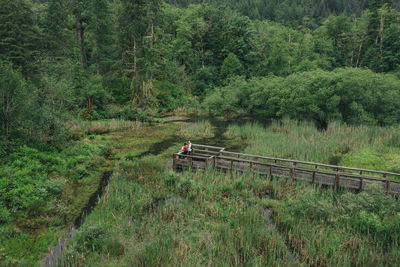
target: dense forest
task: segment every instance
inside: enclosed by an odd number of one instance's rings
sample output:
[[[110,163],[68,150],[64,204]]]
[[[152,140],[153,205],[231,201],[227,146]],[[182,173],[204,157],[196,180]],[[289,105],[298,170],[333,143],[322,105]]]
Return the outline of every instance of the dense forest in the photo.
[[[123,118],[144,120],[157,112],[171,111],[183,106],[202,107],[215,113],[234,115],[231,111],[237,108],[246,112],[258,111],[271,117],[293,116],[302,118],[303,114],[294,111],[300,109],[307,113],[305,106],[311,107],[313,114],[303,115],[325,124],[332,119],[341,119],[347,122],[363,121],[368,123],[389,124],[400,121],[399,109],[400,15],[396,8],[397,4],[389,0],[357,1],[311,1],[308,6],[299,1],[236,1],[193,4],[189,1],[174,1],[173,4],[187,6],[183,9],[159,0],[147,1],[110,1],[102,0],[80,1],[56,0],[52,1],[2,0],[0,16],[1,104],[1,129],[3,141],[17,138],[26,142],[53,142],[68,137],[68,123],[77,119]],[[244,89],[237,93],[247,96],[231,104],[231,99],[223,98],[223,107],[213,108],[219,101],[214,97],[227,89],[232,95],[237,82],[242,84],[256,96],[261,94],[271,105],[263,106]],[[315,91],[323,98],[329,98],[328,103],[318,100]],[[286,98],[294,100],[285,104],[279,103]],[[291,8],[301,13],[291,15]],[[271,10],[278,14],[269,14],[266,10]],[[257,16],[246,11],[257,11]],[[294,110],[284,109],[289,104]],[[296,90],[299,86],[308,92]],[[304,100],[295,97],[299,93]],[[293,91],[286,83],[293,85]]]
[[[106,122],[108,128],[135,129],[141,122],[155,122],[166,114],[203,114],[228,119],[243,117],[260,117],[264,119],[290,119],[313,122],[319,130],[326,130],[332,122],[356,127],[360,125],[394,127],[400,123],[400,1],[396,0],[191,0],[0,0],[0,175],[0,226],[7,225],[10,239],[15,238],[14,228],[35,231],[42,226],[62,226],[76,218],[85,200],[75,197],[97,186],[100,173],[97,167],[106,165],[111,153],[108,146],[95,144],[93,133],[104,133],[90,123],[98,121]],[[0,245],[0,261],[7,259],[10,266],[17,257],[7,258]],[[84,145],[73,143],[85,137],[92,138]],[[43,214],[47,218],[27,223]],[[20,245],[26,237],[17,236]],[[7,232],[0,227],[0,233]],[[74,211],[67,211],[72,206]]]

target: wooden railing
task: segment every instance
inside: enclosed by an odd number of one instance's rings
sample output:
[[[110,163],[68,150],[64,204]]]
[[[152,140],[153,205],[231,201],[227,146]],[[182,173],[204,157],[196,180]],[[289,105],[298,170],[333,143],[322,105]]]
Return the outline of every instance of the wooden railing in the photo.
[[[173,169],[198,168],[204,169],[210,167],[224,170],[243,172],[248,172],[267,176],[270,178],[275,177],[288,178],[294,180],[301,180],[324,185],[334,186],[336,189],[340,187],[348,188],[362,191],[366,184],[381,184],[384,188],[385,192],[398,195],[400,194],[400,174],[396,173],[332,165],[318,163],[261,156],[227,151],[222,147],[209,146],[197,144],[193,144],[193,153],[189,155],[184,155],[180,153],[173,154]]]

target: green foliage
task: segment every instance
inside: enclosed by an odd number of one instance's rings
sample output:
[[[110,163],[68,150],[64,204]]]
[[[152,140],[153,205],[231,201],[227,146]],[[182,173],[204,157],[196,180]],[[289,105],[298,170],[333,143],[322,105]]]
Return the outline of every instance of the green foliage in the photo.
[[[31,90],[19,71],[14,70],[11,63],[5,62],[0,61],[0,97],[3,101],[0,101],[0,110],[1,124],[2,134],[6,136],[13,132],[15,133],[15,129],[18,127],[18,123],[28,117],[26,114],[30,106],[28,101],[27,101],[30,97],[29,91]]]
[[[189,107],[196,111],[200,101],[211,114],[232,117],[257,114],[270,118],[292,118],[312,121],[325,130],[318,135],[312,126],[293,123],[297,133],[290,137],[287,132],[294,129],[286,124],[276,125],[273,133],[258,133],[259,126],[244,126],[244,130],[230,128],[230,135],[256,142],[260,151],[294,157],[398,171],[398,137],[393,127],[388,130],[389,137],[378,128],[353,128],[330,122],[339,121],[350,124],[393,125],[400,123],[400,81],[392,74],[379,75],[363,67],[379,72],[398,72],[400,62],[399,21],[398,4],[388,0],[337,1],[317,0],[310,1],[274,0],[197,1],[177,0],[168,1],[188,8],[177,8],[165,4],[163,0],[142,1],[74,0],[32,1],[28,0],[0,1],[0,159],[0,223],[6,226],[0,248],[0,261],[6,265],[21,265],[33,259],[21,259],[25,253],[14,248],[27,244],[35,251],[51,242],[50,233],[35,245],[35,238],[22,232],[15,232],[12,228],[35,231],[43,226],[62,226],[77,214],[88,193],[96,187],[95,166],[103,164],[105,156],[130,157],[143,153],[147,148],[140,138],[122,142],[125,150],[115,155],[111,149],[94,145],[104,139],[92,136],[85,140],[92,144],[65,148],[64,144],[71,138],[78,140],[88,134],[116,133],[121,130],[140,131],[140,121],[152,121],[152,116]],[[150,159],[137,162],[121,163],[122,175],[129,180],[118,185],[138,191],[138,202],[127,190],[123,200],[131,204],[129,208],[116,200],[111,206],[116,209],[123,207],[133,221],[155,208],[169,192],[186,192],[184,184],[190,184],[185,201],[197,201],[203,190],[219,196],[218,200],[201,207],[197,215],[208,216],[225,223],[204,227],[201,235],[192,237],[204,242],[191,251],[202,251],[178,262],[169,261],[175,249],[183,251],[190,246],[182,239],[174,240],[170,232],[164,232],[161,239],[142,244],[141,250],[128,250],[143,264],[154,265],[164,261],[172,264],[203,265],[206,258],[218,258],[213,264],[288,265],[287,247],[277,248],[274,244],[284,244],[283,238],[266,248],[270,235],[264,232],[258,209],[240,210],[260,204],[255,195],[251,201],[237,201],[249,188],[241,182],[223,183],[214,190],[189,178],[166,177],[167,190],[159,177],[165,166],[154,166]],[[82,253],[88,250],[117,257],[125,254],[127,241],[102,236],[109,229],[88,229],[79,244]],[[399,226],[369,211],[344,221],[363,233],[372,231],[381,241]],[[176,130],[183,137],[213,137],[212,125],[205,121]],[[163,221],[172,221],[188,217],[186,209],[167,205],[158,214]],[[326,262],[323,257],[305,263],[311,265],[373,265],[377,260],[368,261]],[[311,206],[303,212],[320,219],[326,215],[304,199],[300,199],[295,214],[302,217],[300,205]],[[122,121],[80,122],[79,118],[92,119],[124,119],[136,122]],[[321,206],[330,207],[325,200],[316,196],[307,195]],[[294,151],[280,145],[288,140],[297,142]],[[236,214],[221,202],[221,198],[236,205]],[[222,250],[206,250],[212,243],[222,242]],[[126,231],[146,233],[129,222]],[[326,249],[328,255],[336,252],[334,243],[329,243]],[[267,137],[274,139],[269,149],[264,144]],[[141,150],[125,151],[141,142]],[[263,256],[273,248],[275,254],[267,259]],[[126,265],[128,262],[114,262],[109,265]],[[148,173],[142,174],[142,169],[153,169]],[[241,227],[252,224],[251,231]],[[218,233],[209,240],[209,232]],[[156,138],[144,131],[153,142]],[[46,149],[51,144],[57,149]],[[159,252],[160,258],[151,257]],[[155,184],[160,190],[153,192]],[[90,235],[99,236],[91,240]],[[193,231],[188,225],[187,232]]]
[[[158,92],[156,96],[156,97],[158,101],[158,105],[160,106],[160,110],[167,111],[169,112],[181,107],[185,106],[188,103],[190,103],[191,96],[186,93],[181,89],[177,87],[173,84],[167,81],[163,81],[165,82],[159,82],[156,86]]]
[[[230,53],[227,58],[223,61],[221,68],[221,76],[223,80],[224,80],[233,76],[237,75],[241,75],[243,72],[243,67],[240,61],[236,55],[232,53]]]
[[[3,162],[0,171],[0,206],[2,210],[2,216],[8,220],[14,220],[18,221],[26,217],[31,219],[35,216],[51,213],[46,203],[50,203],[53,200],[60,197],[62,193],[66,191],[67,184],[75,180],[80,180],[84,178],[88,178],[87,164],[99,154],[101,150],[94,146],[84,145],[78,148],[73,146],[65,150],[60,153],[51,151],[48,152],[25,146],[16,148],[8,157],[9,162]],[[61,175],[68,177],[69,179],[60,178]],[[69,177],[70,168],[74,170]]]
[[[163,170],[157,173],[151,171],[152,163],[157,170],[161,157],[151,157],[139,160],[135,163],[124,161],[118,168],[110,182],[106,195],[102,198],[92,214],[85,220],[82,233],[70,244],[67,255],[61,260],[71,262],[72,255],[87,265],[103,265],[128,262],[133,265],[152,265],[161,261],[167,264],[192,264],[200,261],[206,265],[211,261],[221,266],[234,265],[235,261],[257,265],[306,265],[316,261],[330,265],[376,264],[397,263],[399,230],[398,218],[399,208],[395,199],[391,196],[385,195],[380,188],[371,187],[359,194],[347,192],[338,193],[300,183],[296,185],[277,179],[270,181],[264,178],[247,174],[227,174],[210,170],[196,172],[168,173]],[[267,200],[263,198],[268,192],[273,196],[274,200]],[[108,253],[109,257],[101,259],[100,255]],[[131,250],[129,257],[122,252]],[[271,219],[277,224],[271,227]]]
[[[324,127],[332,120],[341,120],[348,123],[357,124],[361,123],[390,125],[400,122],[400,116],[398,104],[400,102],[400,93],[399,89],[400,81],[392,75],[383,76],[367,70],[353,69],[338,69],[333,72],[319,70],[293,74],[284,79],[276,77],[260,78],[254,78],[247,81],[242,78],[232,79],[228,85],[216,89],[208,95],[204,101],[204,105],[211,113],[222,115],[232,109],[231,114],[238,115],[253,113],[262,110],[267,117],[280,117],[289,116],[293,118],[312,120]]]
[[[35,19],[35,15],[32,9],[32,5],[30,1],[22,0],[11,1],[1,0],[0,5],[2,8],[0,12],[0,60],[12,62],[15,67],[22,67],[25,73],[31,73],[34,59],[38,55],[40,43],[39,34],[40,31],[37,26],[37,22]]]
[[[389,242],[398,238],[398,229],[399,225],[397,219],[399,210],[393,197],[385,195],[382,188],[371,186],[358,195],[350,192],[338,197],[333,197],[328,194],[317,194],[314,190],[310,190],[296,194],[296,196],[283,205],[287,205],[287,211],[296,217],[308,220],[312,222],[328,220],[328,223],[333,224],[337,222],[344,226],[364,234],[370,234],[379,240]]]
[[[228,85],[221,87],[217,88],[213,91],[208,94],[203,103],[204,108],[210,113],[214,115],[223,115],[227,117],[236,116],[247,114],[250,110],[248,108],[249,102],[248,97],[251,93],[252,88],[248,83],[243,76],[237,76],[230,79]]]
[[[79,234],[76,239],[77,244],[80,249],[82,250],[78,251],[81,253],[89,251],[96,252],[100,251],[104,243],[104,233],[103,229],[99,226],[89,226],[91,227],[82,228]]]

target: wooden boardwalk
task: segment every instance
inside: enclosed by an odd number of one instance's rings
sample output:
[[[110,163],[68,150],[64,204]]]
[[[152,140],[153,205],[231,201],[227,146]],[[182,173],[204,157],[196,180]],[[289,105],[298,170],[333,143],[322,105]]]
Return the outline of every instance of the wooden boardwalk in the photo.
[[[377,184],[382,186],[386,192],[398,196],[400,195],[400,174],[388,172],[331,165],[317,163],[260,156],[226,151],[224,147],[219,147],[196,144],[193,144],[193,153],[190,155],[185,155],[178,153],[173,154],[173,169],[201,169],[212,168],[234,172],[247,172],[266,176],[269,178],[287,178],[295,181],[299,180],[322,185],[332,186],[336,189],[340,187],[360,191],[368,184]]]

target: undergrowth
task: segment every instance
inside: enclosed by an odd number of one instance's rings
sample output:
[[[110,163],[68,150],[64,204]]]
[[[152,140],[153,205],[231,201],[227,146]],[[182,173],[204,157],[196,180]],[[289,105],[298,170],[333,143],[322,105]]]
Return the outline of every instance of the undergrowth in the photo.
[[[143,266],[178,265],[182,266],[205,265],[228,266],[236,265],[257,266],[296,266],[300,265],[323,266],[361,266],[399,264],[399,205],[395,199],[386,195],[377,188],[369,188],[361,194],[333,191],[301,183],[295,184],[278,179],[273,181],[246,173],[232,175],[211,170],[195,172],[172,173],[167,171],[158,157],[148,157],[134,162],[121,161],[116,169],[105,194],[72,243],[60,263],[64,265],[73,264],[96,266],[113,266],[120,265]],[[271,209],[276,228],[269,224],[265,214],[267,208]],[[272,202],[265,199],[267,194],[273,195]]]
[[[97,188],[101,175],[101,168],[106,165],[107,147],[83,141],[74,143],[58,151],[53,148],[41,149],[25,146],[14,147],[12,151],[1,165],[0,170],[0,257],[1,265],[26,265],[38,260],[42,251],[46,251],[49,243],[53,243],[53,236],[63,229],[66,224],[72,222],[77,217],[91,195]]]

